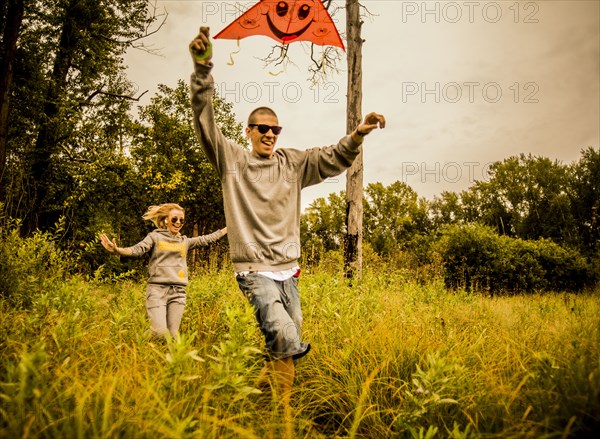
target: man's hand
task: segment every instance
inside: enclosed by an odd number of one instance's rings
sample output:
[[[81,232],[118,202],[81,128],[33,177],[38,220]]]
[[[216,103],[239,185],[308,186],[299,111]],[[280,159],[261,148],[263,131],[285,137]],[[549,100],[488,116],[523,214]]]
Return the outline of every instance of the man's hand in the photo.
[[[362,138],[367,135],[372,131],[377,128],[381,129],[385,128],[385,116],[373,112],[366,115],[362,123],[356,128],[352,134],[353,139],[358,143],[362,142]]]
[[[209,27],[201,26],[198,34],[192,41],[189,45],[189,49],[193,57],[195,62],[203,64],[208,64],[212,57],[212,45],[209,39]]]

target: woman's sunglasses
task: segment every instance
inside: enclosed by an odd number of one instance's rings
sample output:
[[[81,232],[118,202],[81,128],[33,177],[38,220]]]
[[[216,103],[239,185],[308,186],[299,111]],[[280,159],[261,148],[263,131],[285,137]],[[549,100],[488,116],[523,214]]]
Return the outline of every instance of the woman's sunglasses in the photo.
[[[260,134],[265,134],[270,130],[272,131],[274,135],[278,135],[282,132],[282,127],[280,126],[272,126],[264,124],[248,124],[249,127],[257,127],[258,130]]]
[[[173,217],[170,220],[172,224],[176,224],[178,222],[183,225],[185,223],[185,219],[182,217],[183,218]]]

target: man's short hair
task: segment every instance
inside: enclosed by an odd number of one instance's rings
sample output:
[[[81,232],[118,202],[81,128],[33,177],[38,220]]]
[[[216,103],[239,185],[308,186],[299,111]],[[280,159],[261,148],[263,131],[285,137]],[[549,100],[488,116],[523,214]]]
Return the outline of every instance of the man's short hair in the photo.
[[[276,114],[271,108],[264,106],[255,109],[251,112],[248,118],[248,125],[249,125],[255,122],[254,118],[258,115],[270,115],[276,117],[278,116]]]

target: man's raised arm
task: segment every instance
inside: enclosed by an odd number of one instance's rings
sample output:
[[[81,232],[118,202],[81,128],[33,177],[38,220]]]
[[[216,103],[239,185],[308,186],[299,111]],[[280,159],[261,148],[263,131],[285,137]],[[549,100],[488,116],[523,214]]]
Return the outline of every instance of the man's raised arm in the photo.
[[[209,39],[209,27],[201,27],[199,33],[191,42],[189,48],[194,64],[194,71],[191,76],[191,100],[194,128],[202,147],[211,163],[220,175],[225,164],[224,149],[228,142],[221,132],[215,121],[213,107],[214,82],[211,73],[213,65],[211,61],[212,55],[212,45]]]

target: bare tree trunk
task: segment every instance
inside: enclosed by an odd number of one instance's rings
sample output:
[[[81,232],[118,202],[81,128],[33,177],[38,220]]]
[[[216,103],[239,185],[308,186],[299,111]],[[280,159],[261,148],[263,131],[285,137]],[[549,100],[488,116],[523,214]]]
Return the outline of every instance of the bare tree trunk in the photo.
[[[24,7],[23,0],[3,0],[0,4],[0,12],[5,18],[3,25],[4,29],[0,57],[1,62],[0,73],[0,183],[2,182],[6,165],[7,156],[8,134],[9,100],[18,36],[23,17]],[[4,195],[0,193],[0,198]]]
[[[344,268],[346,277],[350,279],[362,277],[362,246],[363,206],[362,202],[363,194],[363,159],[361,146],[361,151],[347,173],[346,195],[347,199],[346,210],[346,234],[344,238]],[[351,133],[358,125],[362,118],[361,110],[362,96],[362,44],[359,0],[346,0],[347,53],[348,67],[347,106],[347,132]]]

